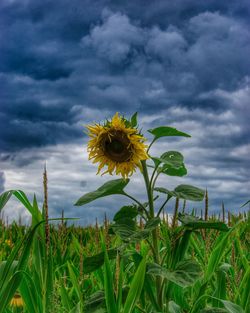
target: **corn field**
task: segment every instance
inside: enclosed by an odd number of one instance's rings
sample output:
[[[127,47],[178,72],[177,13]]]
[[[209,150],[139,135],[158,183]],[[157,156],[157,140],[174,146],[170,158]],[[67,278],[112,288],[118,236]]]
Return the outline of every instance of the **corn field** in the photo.
[[[29,313],[104,312],[161,312],[178,313],[185,312],[194,313],[231,312],[250,312],[250,230],[250,217],[249,212],[237,216],[230,214],[223,223],[218,216],[209,216],[202,220],[195,216],[194,210],[189,216],[183,212],[170,220],[164,213],[158,226],[145,224],[142,219],[134,219],[135,223],[130,228],[116,225],[119,220],[119,211],[115,216],[113,221],[104,220],[101,225],[85,227],[75,226],[62,216],[56,224],[44,225],[46,215],[45,210],[39,211],[35,197],[31,203],[23,192],[15,190],[14,195],[22,202],[32,215],[32,226],[24,226],[14,223],[7,225],[1,220],[0,229],[0,313],[21,312]],[[157,235],[160,254],[160,265],[155,263],[150,247],[152,243],[149,232],[150,227],[155,227]],[[1,197],[1,207],[5,204],[11,195],[5,192]],[[159,284],[164,288],[161,299],[156,295]],[[49,241],[46,235],[49,230]]]

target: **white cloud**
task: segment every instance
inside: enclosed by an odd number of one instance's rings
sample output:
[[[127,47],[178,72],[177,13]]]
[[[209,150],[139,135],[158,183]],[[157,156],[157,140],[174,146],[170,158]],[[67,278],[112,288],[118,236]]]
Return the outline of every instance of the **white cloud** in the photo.
[[[141,45],[143,38],[143,33],[141,29],[131,23],[127,15],[121,14],[120,12],[114,13],[110,11],[104,10],[102,24],[96,26],[91,30],[90,34],[82,39],[83,44],[92,47],[97,50],[98,56],[106,58],[111,62],[118,63],[125,60],[130,52],[132,51],[134,45]]]

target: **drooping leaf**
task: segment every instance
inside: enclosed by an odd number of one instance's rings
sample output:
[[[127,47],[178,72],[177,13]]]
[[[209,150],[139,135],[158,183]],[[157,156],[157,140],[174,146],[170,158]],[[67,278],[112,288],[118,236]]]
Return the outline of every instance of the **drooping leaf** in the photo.
[[[171,136],[177,136],[188,137],[192,137],[186,133],[180,131],[175,128],[166,126],[163,126],[152,129],[149,129],[148,132],[155,136],[155,140],[162,137]]]
[[[194,216],[186,214],[179,213],[178,215],[178,219],[187,227],[189,227],[193,229],[193,230],[198,229],[215,229],[223,231],[228,231],[229,229],[227,225],[225,223],[221,222],[206,221]]]
[[[101,198],[107,196],[117,194],[123,194],[123,190],[128,183],[130,179],[117,179],[115,180],[109,181],[104,184],[95,191],[87,193],[80,198],[78,200],[75,204],[75,206],[81,206],[91,202],[99,198]]]
[[[3,192],[0,196],[0,212],[6,204],[8,202],[14,191],[15,190],[8,190],[10,191]]]

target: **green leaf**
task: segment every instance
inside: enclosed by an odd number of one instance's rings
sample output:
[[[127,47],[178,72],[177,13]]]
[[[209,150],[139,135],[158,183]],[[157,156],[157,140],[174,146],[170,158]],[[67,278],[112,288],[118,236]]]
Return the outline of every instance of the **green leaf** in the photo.
[[[199,278],[200,278],[201,273],[201,269],[198,263],[191,260],[187,260],[178,263],[174,271],[171,271],[164,268],[157,264],[150,264],[148,272],[149,274],[153,274],[157,276],[160,276],[167,279],[172,282],[182,287],[186,287],[191,285]]]
[[[0,290],[0,302],[1,304],[0,309],[0,313],[4,312],[6,307],[14,295],[14,294],[19,286],[23,276],[23,272],[26,267],[30,253],[30,251],[35,233],[38,227],[43,221],[33,227],[25,236],[22,241],[17,244],[8,258],[4,270],[4,275],[2,275],[2,278]],[[24,247],[19,260],[15,268],[15,272],[12,277],[8,279],[10,271],[14,261],[18,254],[20,248],[24,243]]]
[[[188,137],[192,137],[186,133],[180,131],[175,128],[166,126],[162,126],[153,129],[149,129],[148,132],[155,136],[154,140],[156,140],[162,137],[171,136],[177,136]]]
[[[0,212],[6,204],[8,202],[14,191],[15,190],[11,190],[7,191],[1,194],[0,197]]]
[[[133,219],[129,218],[122,218],[118,220],[117,220],[115,224],[111,225],[111,227],[116,234],[121,237],[121,239],[125,241],[129,241],[131,236],[136,232],[136,223]]]
[[[177,195],[178,198],[181,198],[186,200],[197,201],[202,201],[204,197],[205,191],[199,188],[189,185],[178,185],[174,190],[174,191]]]
[[[135,112],[131,118],[131,122],[130,120],[131,127],[133,127],[133,128],[137,126],[137,111],[136,114]]]
[[[125,242],[136,242],[145,239],[149,236],[153,229],[154,229],[158,226],[160,222],[160,218],[159,217],[155,217],[146,223],[144,229],[142,230],[138,230],[137,226],[135,221],[129,218],[125,218],[117,220],[115,224],[111,225],[111,227],[116,234],[121,237],[121,239]]]
[[[189,185],[179,185],[173,190],[175,191],[170,191],[164,188],[160,187],[155,188],[155,192],[156,191],[167,194],[171,196],[176,197],[182,199],[193,201],[202,201],[204,197],[205,191],[199,188]]]
[[[88,193],[82,196],[75,204],[75,206],[81,206],[91,202],[99,198],[100,198],[111,195],[118,194],[124,194],[123,190],[128,183],[130,179],[118,179],[107,182],[95,191],[91,192]]]
[[[163,154],[160,158],[155,157],[151,157],[155,165],[155,167],[159,167],[158,170],[160,172],[170,176],[177,176],[181,177],[187,174],[187,170],[185,167],[184,162],[183,164],[184,159],[181,153],[177,151],[168,151]],[[160,167],[159,166],[160,164],[164,164]]]
[[[166,165],[166,167],[169,167],[178,168],[182,166],[184,159],[183,155],[180,152],[176,151],[168,151],[161,155],[160,159],[162,163]]]
[[[123,206],[115,215],[113,219],[115,221],[116,221],[122,218],[131,218],[131,219],[135,218],[138,214],[138,210],[137,206],[133,205],[129,206]]]
[[[193,229],[193,230],[198,229],[215,229],[223,231],[228,231],[229,229],[227,225],[222,222],[219,222],[205,221],[197,217],[191,215],[179,213],[178,215],[178,219],[187,227],[189,227]]]
[[[226,309],[217,307],[209,307],[205,308],[199,311],[199,313],[228,313],[228,311]]]
[[[24,206],[31,214],[32,216],[32,226],[36,225],[38,223],[42,220],[42,215],[38,208],[36,200],[34,195],[34,201],[33,205],[30,203],[25,193],[21,190],[10,190],[5,192],[0,195],[0,211],[6,204],[12,195],[14,195]]]
[[[169,176],[177,176],[182,177],[186,175],[187,175],[187,170],[183,162],[181,166],[181,167],[177,168],[179,169],[173,168],[167,168],[163,170],[162,169],[162,173],[163,173]]]
[[[132,313],[134,309],[137,300],[139,299],[144,283],[146,268],[146,254],[145,254],[139,265],[131,283],[130,286],[129,292],[125,302],[124,307],[123,313]]]
[[[153,218],[146,222],[148,223],[145,224],[145,228],[144,229],[148,230],[152,230],[154,229],[160,224],[161,220],[159,217],[155,217]]]
[[[105,299],[107,311],[109,313],[118,313],[117,311],[115,299],[114,293],[115,295],[113,281],[113,277],[111,269],[111,263],[109,259],[105,243],[103,242],[102,241],[102,246],[104,254],[104,285]]]
[[[24,271],[23,272],[24,276],[22,280],[19,288],[22,298],[25,299],[25,305],[27,309],[28,313],[29,312],[39,313],[42,312],[42,296],[37,291],[37,287],[35,283],[34,284],[34,279],[31,275]]]
[[[83,270],[84,274],[88,274],[96,270],[101,267],[104,263],[104,252],[102,252],[100,253],[90,257],[85,258],[83,261]],[[117,249],[111,249],[107,251],[109,259],[115,259],[117,255]]]
[[[168,312],[171,313],[182,313],[182,310],[180,306],[173,301],[169,301],[168,306]]]
[[[95,311],[101,307],[105,306],[105,294],[103,290],[100,290],[94,293],[95,294],[90,295],[90,297],[85,300],[84,312],[85,311],[87,313],[92,313],[97,312]]]
[[[244,311],[240,306],[229,301],[224,300],[220,300],[223,304],[228,313],[244,313]]]
[[[229,236],[234,232],[236,228],[240,226],[242,222],[240,221],[231,228],[227,232],[223,233],[220,233],[212,247],[211,252],[208,258],[204,276],[205,276],[205,282],[209,281],[212,277],[214,273],[217,269],[218,265],[220,262],[227,248],[227,244]]]
[[[82,313],[81,302],[78,302],[72,309],[69,313]]]
[[[161,159],[157,157],[151,157],[151,158],[154,163],[155,167],[157,167],[162,163]],[[147,164],[148,167],[150,167],[154,168],[154,166],[149,165]]]

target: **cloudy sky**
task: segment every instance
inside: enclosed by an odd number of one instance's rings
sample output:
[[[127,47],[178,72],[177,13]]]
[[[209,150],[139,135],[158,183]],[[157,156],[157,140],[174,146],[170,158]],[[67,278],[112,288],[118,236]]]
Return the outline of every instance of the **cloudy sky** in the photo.
[[[48,167],[50,216],[57,217],[63,208],[67,217],[80,217],[83,224],[94,222],[96,216],[101,220],[106,211],[109,217],[127,200],[118,196],[97,201],[83,207],[74,207],[73,203],[83,194],[95,189],[110,178],[96,176],[96,166],[89,163],[86,148],[87,138],[83,131],[86,124],[102,121],[118,111],[128,117],[136,111],[139,115],[139,123],[145,133],[148,128],[166,125],[175,127],[192,135],[192,138],[162,140],[152,148],[152,156],[168,150],[177,150],[184,154],[188,175],[183,178],[160,178],[159,185],[170,189],[179,184],[190,184],[208,189],[211,211],[219,211],[223,200],[227,210],[238,211],[240,206],[249,199],[250,109],[249,99],[250,91],[250,6],[248,0],[232,1],[209,0],[205,1],[183,0],[132,1],[48,0],[1,0],[0,8],[0,192],[10,189],[23,189],[31,198],[34,192],[42,203],[42,175],[45,159]],[[7,206],[3,214],[11,219],[21,216],[26,222],[30,216],[14,199]],[[133,177],[127,190],[144,201],[142,180],[139,173]],[[189,203],[188,208],[203,208],[203,203]],[[172,201],[167,208],[171,212],[173,205]]]

